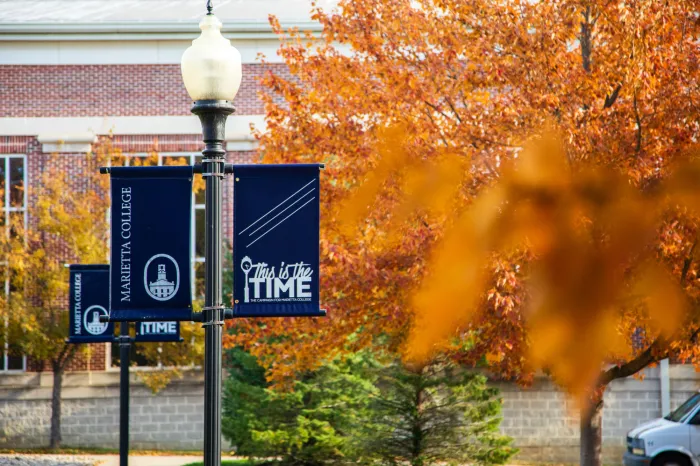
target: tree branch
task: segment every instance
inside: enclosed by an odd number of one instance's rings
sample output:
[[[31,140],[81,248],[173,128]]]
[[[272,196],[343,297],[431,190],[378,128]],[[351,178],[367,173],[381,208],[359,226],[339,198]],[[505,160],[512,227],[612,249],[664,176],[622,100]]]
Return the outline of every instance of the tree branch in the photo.
[[[449,121],[450,119],[450,117],[437,106],[433,104],[432,104],[426,100],[423,102],[435,111],[441,114],[445,119]]]
[[[453,113],[459,122],[460,124],[464,122],[463,121],[453,104],[449,98],[445,97],[444,99],[448,104]]]
[[[635,88],[633,95],[633,106],[637,128],[636,137],[636,144],[635,151],[637,156],[639,156],[641,150],[642,138],[642,124],[641,119],[638,108],[637,95],[637,91]]]
[[[609,108],[614,104],[617,99],[622,86],[622,84],[619,84],[613,91],[611,94],[606,96],[603,109]]]
[[[428,117],[436,128],[438,132],[439,136],[447,148],[451,147],[450,146],[450,145],[443,134],[442,133],[441,128],[434,119],[431,113],[428,109],[424,109]]]
[[[584,19],[581,23],[580,37],[579,38],[581,50],[582,62],[583,67],[586,72],[590,72],[591,56],[592,43],[591,36],[593,27],[590,16],[591,12],[590,6],[587,6],[585,10],[582,14]]]
[[[668,347],[671,339],[665,337],[660,335],[641,353],[635,358],[620,366],[614,366],[602,372],[599,378],[599,386],[605,386],[616,379],[628,377],[635,374],[649,365],[667,357],[668,357]],[[680,279],[681,286],[685,283],[698,241],[697,237],[692,244],[684,261],[683,267]],[[688,341],[693,341],[700,332],[700,327],[694,331]]]
[[[695,249],[698,241],[697,237],[692,244],[687,256],[684,261],[680,282],[681,286],[685,286],[686,279],[694,254]]]
[[[65,343],[63,347],[56,358],[52,360],[56,367],[63,369],[65,369],[68,364],[76,353],[78,348],[78,345]]]
[[[668,341],[663,337],[659,335],[649,347],[635,358],[620,366],[614,366],[602,372],[598,382],[601,387],[607,386],[611,382],[616,379],[628,377],[635,374],[649,365],[663,358],[659,358],[655,355],[657,351],[667,347]]]

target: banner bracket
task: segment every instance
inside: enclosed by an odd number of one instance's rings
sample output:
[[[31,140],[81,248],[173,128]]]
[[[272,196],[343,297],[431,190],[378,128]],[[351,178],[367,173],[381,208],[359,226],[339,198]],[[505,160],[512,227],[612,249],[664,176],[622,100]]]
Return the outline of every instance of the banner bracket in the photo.
[[[201,174],[202,178],[213,177],[225,178],[225,173],[203,173]]]
[[[231,320],[235,317],[234,312],[232,308],[225,308],[223,307],[221,308],[224,312],[224,320]],[[204,320],[203,312],[192,312],[191,321],[196,322],[203,322]]]
[[[212,321],[203,323],[202,326],[204,328],[211,326],[223,326],[224,322],[223,320],[218,320],[220,321]]]
[[[203,311],[210,310],[225,310],[225,306],[221,305],[217,306],[206,306],[202,308]]]
[[[125,335],[119,335],[114,338],[114,342],[119,344],[119,346],[130,345],[134,340],[131,336]],[[122,322],[122,324],[126,323],[127,322]]]
[[[224,168],[223,173],[226,174],[233,174],[235,165],[230,163],[224,163]],[[193,170],[193,173],[198,174],[202,174],[203,172],[203,167],[202,163],[197,163],[192,166]]]

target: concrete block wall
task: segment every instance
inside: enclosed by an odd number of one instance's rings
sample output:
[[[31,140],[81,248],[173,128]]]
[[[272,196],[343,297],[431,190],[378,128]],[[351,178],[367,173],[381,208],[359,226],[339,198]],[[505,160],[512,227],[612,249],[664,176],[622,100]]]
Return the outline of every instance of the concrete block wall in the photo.
[[[538,378],[531,388],[524,389],[511,383],[497,383],[503,399],[503,416],[502,431],[514,438],[515,445],[521,449],[517,460],[578,464],[579,420],[576,404],[546,378]],[[203,380],[201,372],[191,371],[181,380],[176,380],[160,393],[152,394],[132,373],[131,408],[131,448],[148,449],[201,449],[203,426]],[[63,397],[62,429],[64,444],[68,446],[87,446],[116,448],[118,444],[119,404],[118,373],[114,371],[69,373],[65,377]],[[18,447],[43,446],[48,444],[50,420],[51,373],[0,374],[0,447]],[[605,393],[603,425],[603,452],[605,464],[620,464],[627,432],[641,423],[661,416],[661,395],[658,369],[648,369],[642,379],[631,378],[614,382]],[[677,365],[670,368],[670,403],[673,410],[700,388],[700,378],[691,366]]]
[[[141,384],[136,375],[132,375],[132,382],[130,406],[130,440],[132,449],[164,449],[197,450],[202,449],[203,433],[203,380],[201,372],[188,372],[182,380],[175,380],[157,395]],[[65,376],[62,409],[62,430],[63,444],[67,446],[117,448],[119,437],[119,403],[118,372],[70,373]],[[49,440],[50,420],[51,373],[46,373],[0,376],[0,447],[23,447],[46,446]]]
[[[575,464],[579,462],[579,413],[575,402],[546,378],[538,378],[531,388],[521,388],[509,383],[498,383],[503,400],[503,414],[502,431],[514,438],[514,443],[520,450],[518,458],[524,461],[563,462]],[[603,455],[605,464],[621,464],[621,457],[625,449],[626,433],[641,423],[661,416],[661,389],[658,367],[645,370],[642,378],[629,378],[613,382],[605,392],[603,418]],[[674,410],[700,388],[700,377],[690,365],[672,365],[670,369],[670,407]]]

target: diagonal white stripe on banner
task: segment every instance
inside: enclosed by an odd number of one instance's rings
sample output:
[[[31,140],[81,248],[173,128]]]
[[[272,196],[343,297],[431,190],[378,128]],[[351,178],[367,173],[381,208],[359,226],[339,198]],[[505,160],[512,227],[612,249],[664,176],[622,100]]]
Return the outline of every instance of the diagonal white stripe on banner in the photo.
[[[243,230],[239,232],[239,235],[246,231],[264,218],[297,194],[308,186],[316,180],[312,178],[312,180],[297,191],[291,195],[279,204],[263,215]]]
[[[268,224],[276,218],[296,204],[298,203],[315,190],[313,187],[310,191],[304,194],[284,209],[271,218],[266,222],[250,233],[249,236],[251,236]]]
[[[315,199],[315,196],[312,198],[297,209],[289,215],[283,219],[257,238],[254,241],[247,245],[247,247],[249,247],[267,234],[271,231],[289,218],[305,206]]]

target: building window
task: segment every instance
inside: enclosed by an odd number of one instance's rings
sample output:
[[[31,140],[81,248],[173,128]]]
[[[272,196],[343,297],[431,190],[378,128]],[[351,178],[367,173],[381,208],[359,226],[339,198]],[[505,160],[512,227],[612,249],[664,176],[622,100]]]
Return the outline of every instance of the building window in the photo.
[[[27,185],[26,156],[16,154],[4,155],[0,154],[0,193],[2,193],[2,214],[0,218],[0,223],[4,228],[4,235],[13,235],[12,225],[20,224],[24,227],[27,223],[27,195],[25,187]],[[0,347],[0,372],[21,371],[26,370],[26,356],[20,354],[18,350],[14,348],[11,342],[6,342],[4,347]],[[7,295],[11,292],[8,268],[2,267],[2,274],[3,286],[1,292]],[[7,328],[7,320],[2,327]],[[0,264],[3,266],[8,264]]]

